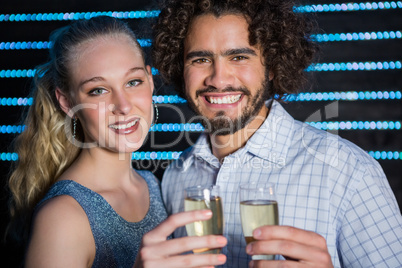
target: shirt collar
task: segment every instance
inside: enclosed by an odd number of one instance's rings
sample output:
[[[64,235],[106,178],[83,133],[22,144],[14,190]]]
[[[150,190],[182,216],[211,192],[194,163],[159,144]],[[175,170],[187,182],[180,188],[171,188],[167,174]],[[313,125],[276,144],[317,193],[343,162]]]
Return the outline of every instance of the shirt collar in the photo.
[[[267,118],[261,126],[247,142],[244,149],[250,153],[258,157],[278,164],[285,164],[287,154],[293,133],[293,128],[294,120],[278,102],[274,100],[267,101],[267,106],[272,104]]]
[[[245,146],[233,154],[246,152],[263,159],[280,165],[285,163],[288,150],[290,145],[294,120],[278,102],[274,100],[271,100],[266,103],[267,106],[271,105],[268,117],[260,127],[247,142]],[[202,133],[193,147],[182,154],[181,158],[184,170],[188,168],[195,160],[195,158],[201,158],[213,166],[219,169],[220,165],[219,161],[212,153],[208,136],[206,133]]]
[[[220,166],[219,160],[213,155],[211,149],[208,134],[204,133],[202,133],[195,144],[188,151],[184,152],[180,158],[182,158],[183,163],[182,168],[185,170],[192,165],[192,163],[198,159],[202,159],[211,165],[216,168],[219,168]]]

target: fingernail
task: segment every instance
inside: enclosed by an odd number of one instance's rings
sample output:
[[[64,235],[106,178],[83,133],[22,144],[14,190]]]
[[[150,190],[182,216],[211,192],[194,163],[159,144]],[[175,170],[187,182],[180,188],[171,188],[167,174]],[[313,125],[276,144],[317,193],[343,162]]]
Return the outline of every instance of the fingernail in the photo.
[[[252,250],[252,246],[251,244],[247,245],[246,250],[246,251],[248,254],[252,254],[253,253]]]
[[[221,263],[225,263],[226,261],[226,256],[222,254],[218,255],[218,261]]]
[[[210,210],[205,210],[203,214],[206,216],[211,216],[212,215],[212,211]]]
[[[253,232],[255,233],[253,234],[255,238],[257,238],[261,236],[261,230],[257,229]]]
[[[253,268],[254,266],[254,262],[252,261],[250,261],[249,266],[249,268]]]

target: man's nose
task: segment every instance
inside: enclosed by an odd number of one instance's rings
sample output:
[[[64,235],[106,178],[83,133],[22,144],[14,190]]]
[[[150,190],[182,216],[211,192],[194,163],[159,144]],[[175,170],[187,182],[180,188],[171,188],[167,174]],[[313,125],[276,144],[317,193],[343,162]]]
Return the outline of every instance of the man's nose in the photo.
[[[234,84],[234,74],[233,76],[232,68],[226,63],[222,60],[216,60],[218,61],[214,61],[210,68],[210,72],[208,76],[206,77],[205,82],[205,86],[210,86],[219,89],[223,89],[228,87],[232,87]]]

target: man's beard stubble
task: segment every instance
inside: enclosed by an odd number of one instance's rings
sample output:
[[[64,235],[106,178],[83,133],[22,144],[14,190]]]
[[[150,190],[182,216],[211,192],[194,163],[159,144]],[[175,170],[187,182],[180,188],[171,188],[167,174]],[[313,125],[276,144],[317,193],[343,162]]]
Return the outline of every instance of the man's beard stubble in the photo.
[[[225,115],[225,111],[223,110],[216,113],[213,119],[209,119],[202,115],[198,108],[190,97],[186,96],[190,108],[198,115],[202,116],[201,123],[205,127],[205,132],[211,135],[221,136],[233,134],[242,129],[250,123],[254,119],[270,96],[269,87],[268,76],[266,76],[260,87],[254,95],[252,99],[248,98],[247,106],[242,111],[240,116],[232,120],[232,119]],[[250,90],[244,87],[242,88],[236,88],[230,87],[225,89],[221,92],[243,92],[243,94],[249,97],[251,96]],[[218,90],[209,87],[209,88],[198,90],[196,94],[197,98],[201,93],[208,92],[217,92]]]

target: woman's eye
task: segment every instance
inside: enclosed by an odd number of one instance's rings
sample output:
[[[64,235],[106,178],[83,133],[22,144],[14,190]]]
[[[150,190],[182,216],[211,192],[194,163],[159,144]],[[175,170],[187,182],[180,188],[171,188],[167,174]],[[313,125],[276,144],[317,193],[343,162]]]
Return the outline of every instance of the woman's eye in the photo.
[[[91,95],[99,95],[103,94],[107,92],[107,90],[102,88],[97,88],[92,90],[88,93]]]
[[[132,80],[127,83],[128,86],[133,87],[137,86],[143,83],[143,81],[139,79],[134,79],[136,80]]]

